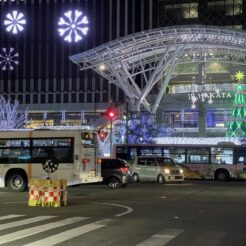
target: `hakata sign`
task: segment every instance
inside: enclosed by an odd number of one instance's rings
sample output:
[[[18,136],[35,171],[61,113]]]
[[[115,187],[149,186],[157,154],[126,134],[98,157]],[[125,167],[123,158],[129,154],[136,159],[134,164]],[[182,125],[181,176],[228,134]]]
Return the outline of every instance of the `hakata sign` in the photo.
[[[199,99],[203,99],[204,97],[204,99],[209,98],[219,99],[232,98],[232,96],[230,92],[217,92],[219,93],[213,92],[206,92],[204,93],[196,93],[196,97]],[[188,97],[191,101],[193,93],[190,93],[189,95],[188,93]]]

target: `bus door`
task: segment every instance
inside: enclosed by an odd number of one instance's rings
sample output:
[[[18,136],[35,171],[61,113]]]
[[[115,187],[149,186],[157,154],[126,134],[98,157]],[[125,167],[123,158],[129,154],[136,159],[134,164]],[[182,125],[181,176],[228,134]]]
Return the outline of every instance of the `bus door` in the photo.
[[[85,177],[94,177],[98,175],[97,160],[96,155],[97,157],[97,150],[95,146],[93,145],[82,145],[81,153],[82,163],[82,176]]]

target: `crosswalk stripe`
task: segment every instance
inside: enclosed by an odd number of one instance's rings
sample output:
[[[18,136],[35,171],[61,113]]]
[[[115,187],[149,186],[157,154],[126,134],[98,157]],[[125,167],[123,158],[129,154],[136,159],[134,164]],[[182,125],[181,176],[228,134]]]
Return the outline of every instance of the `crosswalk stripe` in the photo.
[[[53,236],[51,236],[41,240],[35,241],[29,244],[23,245],[26,246],[41,246],[45,245],[49,246],[56,245],[56,244],[64,242],[71,239],[82,235],[95,230],[99,229],[108,225],[114,219],[109,219],[100,221],[99,221],[85,225],[75,228],[71,229],[55,235]]]
[[[37,234],[52,229],[60,227],[74,223],[87,219],[89,219],[85,217],[72,217],[74,218],[70,218],[55,222],[49,223],[43,225],[37,226],[30,228],[22,230],[12,233],[1,236],[0,237],[0,244],[6,243],[20,239]]]
[[[4,216],[2,216],[1,215],[0,220],[3,220],[15,218],[25,216],[23,215],[8,215]]]
[[[153,235],[149,238],[138,244],[136,245],[139,246],[163,246],[167,244],[170,241],[180,234],[184,230],[174,229],[164,229],[157,234]]]
[[[18,221],[12,222],[7,223],[3,224],[0,225],[0,230],[8,229],[11,228],[19,226],[28,224],[36,222],[38,222],[49,219],[56,217],[57,216],[39,216],[37,217],[31,218]]]

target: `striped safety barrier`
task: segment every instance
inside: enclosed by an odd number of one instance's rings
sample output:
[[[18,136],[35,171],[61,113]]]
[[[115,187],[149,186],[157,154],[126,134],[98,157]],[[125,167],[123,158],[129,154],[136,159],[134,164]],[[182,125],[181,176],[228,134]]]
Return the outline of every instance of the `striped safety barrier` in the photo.
[[[32,206],[53,207],[57,207],[66,206],[67,204],[67,191],[66,189],[67,185],[67,181],[65,180],[42,180],[32,179],[29,184],[29,197],[28,206]]]

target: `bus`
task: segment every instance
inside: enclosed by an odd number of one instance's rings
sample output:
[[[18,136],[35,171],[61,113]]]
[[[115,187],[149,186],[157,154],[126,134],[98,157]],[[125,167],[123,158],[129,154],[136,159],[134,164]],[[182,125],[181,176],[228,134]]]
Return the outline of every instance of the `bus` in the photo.
[[[134,144],[118,144],[114,145],[113,152],[114,157],[123,159],[127,161],[131,164],[137,156],[164,156],[172,158],[175,162],[183,167],[185,172],[185,178],[192,179],[213,179],[221,181],[227,181],[231,179],[246,179],[246,145],[238,145],[227,143],[223,143],[215,145],[199,145],[199,146],[184,144]]]
[[[1,132],[0,137],[0,187],[7,187],[11,190],[16,191],[23,191],[27,189],[30,179],[66,179],[68,185],[73,185],[87,183],[102,182],[100,160],[98,153],[97,133],[89,130],[39,130],[7,131]]]

